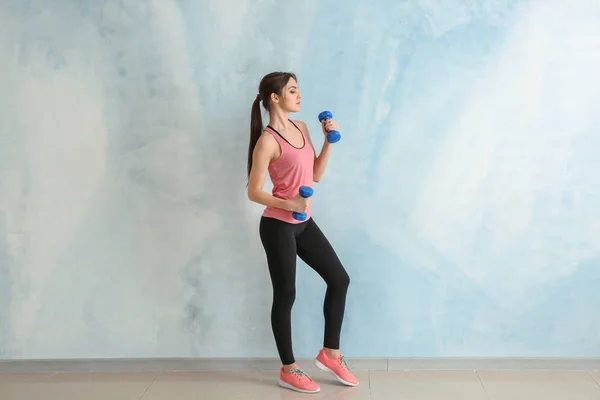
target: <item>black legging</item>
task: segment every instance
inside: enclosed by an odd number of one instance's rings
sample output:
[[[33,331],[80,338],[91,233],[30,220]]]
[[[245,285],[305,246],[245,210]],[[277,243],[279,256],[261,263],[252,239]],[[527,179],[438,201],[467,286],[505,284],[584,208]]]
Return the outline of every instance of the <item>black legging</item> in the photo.
[[[350,280],[347,273],[329,242],[312,218],[299,224],[292,224],[272,218],[262,217],[259,229],[261,240],[265,250],[273,289],[273,299],[271,315],[272,328],[281,361],[284,365],[294,364],[295,360],[292,348],[291,319],[291,313],[296,293],[295,283],[296,277],[296,259],[297,255],[323,278],[327,285],[323,309],[325,321],[324,342],[324,348],[339,349],[341,328],[344,315],[346,295]]]

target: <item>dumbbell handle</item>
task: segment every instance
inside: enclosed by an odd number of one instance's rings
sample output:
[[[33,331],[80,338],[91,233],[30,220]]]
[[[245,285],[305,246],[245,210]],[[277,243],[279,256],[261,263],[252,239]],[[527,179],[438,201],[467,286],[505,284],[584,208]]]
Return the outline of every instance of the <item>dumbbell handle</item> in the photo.
[[[327,133],[327,141],[330,143],[334,143],[338,142],[341,138],[341,135],[339,131],[335,130],[332,130]],[[333,114],[329,111],[322,111],[318,116],[319,121],[321,122],[324,120],[331,119],[333,118]]]
[[[307,198],[313,196],[314,192],[312,188],[308,186],[301,186],[299,189],[299,193],[303,198]],[[293,212],[292,214],[294,219],[301,221],[302,221],[306,220],[307,216],[307,214],[303,212]]]

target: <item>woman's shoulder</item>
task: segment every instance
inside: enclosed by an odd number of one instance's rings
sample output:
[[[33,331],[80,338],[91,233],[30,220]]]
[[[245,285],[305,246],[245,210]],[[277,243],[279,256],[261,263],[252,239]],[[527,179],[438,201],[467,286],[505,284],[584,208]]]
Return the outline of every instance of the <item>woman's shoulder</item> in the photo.
[[[293,120],[291,119],[289,120],[295,124],[300,124],[306,126],[305,122],[301,120],[295,120],[295,119]]]
[[[278,146],[276,139],[274,138],[272,133],[268,130],[267,129],[263,129],[262,133],[257,142],[257,146],[260,146],[266,148],[273,148],[274,146]]]
[[[304,132],[307,134],[308,134],[308,128],[305,122],[301,120],[289,120],[293,123]]]

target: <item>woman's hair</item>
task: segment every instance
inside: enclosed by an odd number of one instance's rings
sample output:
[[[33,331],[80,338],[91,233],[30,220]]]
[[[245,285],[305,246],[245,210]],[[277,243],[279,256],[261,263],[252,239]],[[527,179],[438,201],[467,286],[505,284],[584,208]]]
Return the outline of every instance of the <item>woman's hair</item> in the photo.
[[[272,72],[263,77],[259,85],[258,94],[252,105],[251,113],[250,136],[248,149],[247,174],[249,176],[252,166],[253,152],[257,142],[261,135],[263,130],[262,116],[261,115],[260,104],[261,100],[266,111],[270,111],[270,96],[273,92],[281,97],[282,91],[291,79],[297,80],[294,73],[286,72]]]

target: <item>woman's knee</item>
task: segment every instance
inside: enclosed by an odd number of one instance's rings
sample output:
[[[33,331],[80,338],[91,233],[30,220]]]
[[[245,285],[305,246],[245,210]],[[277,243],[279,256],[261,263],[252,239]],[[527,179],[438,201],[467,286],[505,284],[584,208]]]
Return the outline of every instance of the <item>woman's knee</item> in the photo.
[[[347,289],[349,287],[350,283],[350,278],[347,272],[345,270],[344,273],[340,279],[342,281],[340,282],[343,287]]]
[[[340,270],[341,272],[335,275],[328,283],[328,285],[333,287],[337,289],[346,290],[348,289],[350,282],[350,278],[348,274],[342,266]]]
[[[295,302],[296,296],[296,291],[295,287],[282,287],[275,290],[274,295],[274,303],[281,307],[291,308]]]

